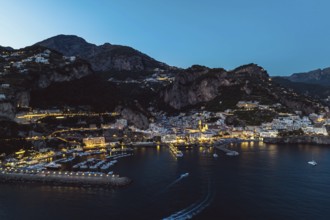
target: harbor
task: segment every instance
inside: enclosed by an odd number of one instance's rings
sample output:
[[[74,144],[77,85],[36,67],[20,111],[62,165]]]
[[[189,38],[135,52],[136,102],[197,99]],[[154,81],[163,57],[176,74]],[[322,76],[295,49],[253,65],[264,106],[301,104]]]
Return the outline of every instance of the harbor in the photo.
[[[104,188],[123,187],[128,185],[133,181],[127,177],[122,177],[117,173],[115,173],[110,169],[123,158],[133,156],[133,148],[123,147],[120,148],[97,149],[81,151],[73,150],[69,150],[62,152],[61,151],[46,153],[52,156],[45,158],[37,154],[26,157],[21,156],[26,152],[22,150],[16,158],[13,157],[5,159],[1,161],[0,172],[0,182],[5,183],[37,183],[47,185],[60,185],[86,187],[100,187]]]

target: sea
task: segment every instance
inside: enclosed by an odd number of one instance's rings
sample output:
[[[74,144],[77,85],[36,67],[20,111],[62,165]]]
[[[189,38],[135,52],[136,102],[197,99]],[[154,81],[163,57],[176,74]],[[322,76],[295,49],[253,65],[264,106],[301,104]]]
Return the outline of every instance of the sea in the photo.
[[[133,182],[127,187],[116,189],[88,188],[56,186],[45,186],[30,184],[0,184],[0,220],[45,220],[87,220],[160,219],[285,219],[330,219],[330,146],[287,144],[283,145],[265,144],[258,141],[249,143],[231,144],[227,148],[240,152],[239,156],[228,156],[216,149],[200,146],[184,150],[182,159],[175,157],[167,147],[150,148],[146,147],[135,148],[133,156],[121,159],[113,168],[114,173],[131,178]],[[311,160],[315,160],[318,165],[314,166],[307,163]],[[215,152],[219,157],[214,157]]]

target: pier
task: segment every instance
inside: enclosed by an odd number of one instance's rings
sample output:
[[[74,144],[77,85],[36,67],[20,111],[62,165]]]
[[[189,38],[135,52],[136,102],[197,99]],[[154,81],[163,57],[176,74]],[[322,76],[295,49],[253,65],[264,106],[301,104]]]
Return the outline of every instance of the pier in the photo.
[[[240,154],[236,151],[230,150],[227,148],[226,149],[226,145],[222,144],[223,145],[215,145],[214,147],[217,149],[222,151],[226,153],[226,155],[231,156],[237,156]]]
[[[5,170],[5,171],[0,172],[0,182],[19,183],[38,183],[54,185],[65,185],[86,187],[102,187],[106,188],[117,187],[122,187],[127,185],[132,182],[129,178],[125,177],[120,177],[117,175],[112,175],[93,172],[77,172],[45,171],[40,172],[38,171],[9,171]]]

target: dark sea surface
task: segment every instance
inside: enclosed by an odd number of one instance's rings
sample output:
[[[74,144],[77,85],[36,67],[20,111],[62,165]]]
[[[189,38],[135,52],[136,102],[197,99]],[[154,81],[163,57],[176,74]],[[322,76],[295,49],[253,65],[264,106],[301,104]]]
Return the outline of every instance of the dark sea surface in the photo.
[[[0,184],[0,220],[42,219],[55,220],[77,219],[81,220],[116,219],[160,219],[164,218],[183,219],[191,218],[196,219],[330,219],[330,146],[304,145],[268,145],[261,143],[242,143],[228,147],[241,153],[238,157],[230,157],[217,150],[218,158],[212,156],[215,150],[198,147],[191,150],[183,151],[185,157],[177,159],[166,147],[158,148],[141,148],[135,149],[134,156],[120,159],[114,168],[114,172],[133,179],[133,183],[126,188],[111,190],[53,186]],[[307,162],[313,159],[317,161],[318,166],[311,166]],[[180,174],[189,173],[188,177],[180,178]]]

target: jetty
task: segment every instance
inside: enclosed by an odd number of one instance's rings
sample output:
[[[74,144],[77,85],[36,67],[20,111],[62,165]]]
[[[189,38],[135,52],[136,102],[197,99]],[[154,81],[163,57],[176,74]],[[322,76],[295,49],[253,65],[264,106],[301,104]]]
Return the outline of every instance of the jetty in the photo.
[[[228,148],[227,149],[225,144],[224,144],[220,144],[222,145],[215,145],[214,147],[217,149],[222,151],[226,153],[226,155],[231,156],[237,156],[240,154],[236,151],[230,150]]]
[[[4,170],[0,172],[0,182],[9,183],[36,183],[54,185],[64,185],[86,187],[100,187],[109,188],[118,187],[122,187],[126,186],[132,182],[129,178],[125,177],[120,177],[117,175],[111,175],[98,172],[74,172],[52,171],[24,171],[20,170],[10,171]]]

